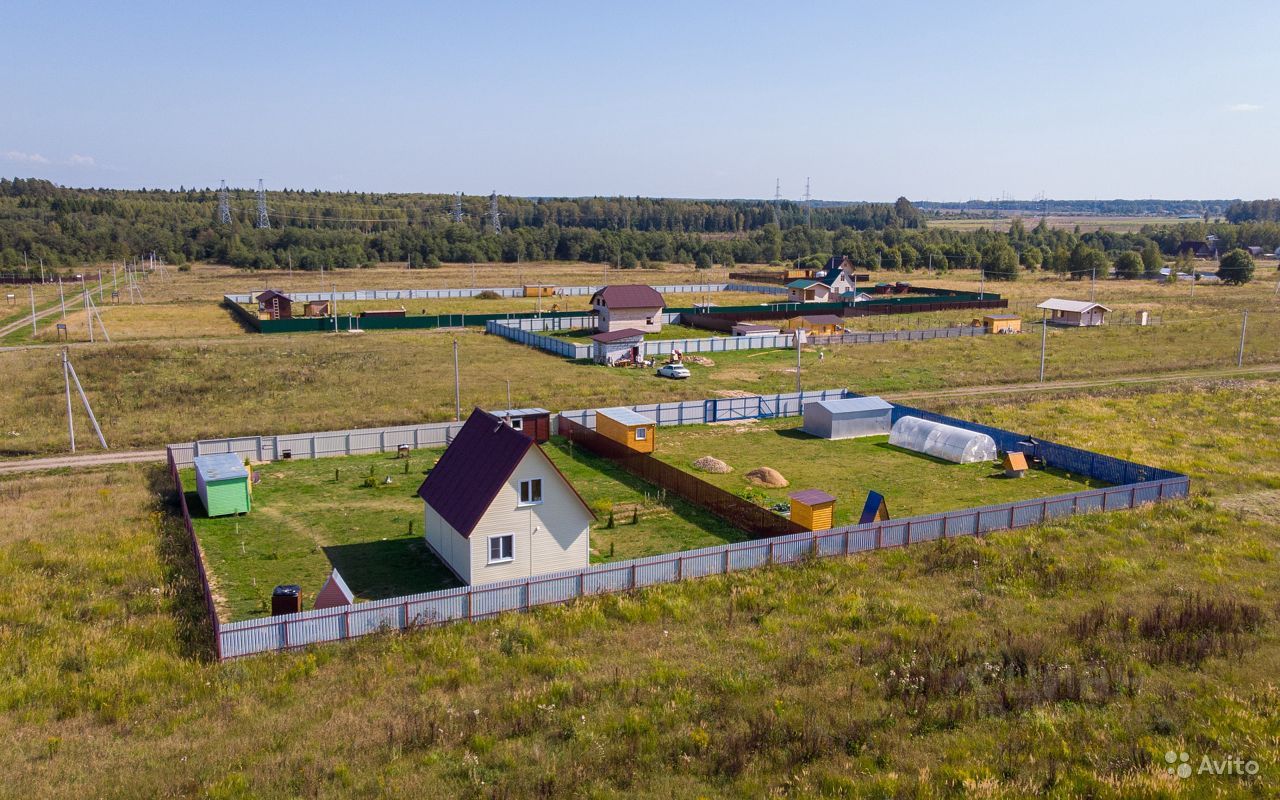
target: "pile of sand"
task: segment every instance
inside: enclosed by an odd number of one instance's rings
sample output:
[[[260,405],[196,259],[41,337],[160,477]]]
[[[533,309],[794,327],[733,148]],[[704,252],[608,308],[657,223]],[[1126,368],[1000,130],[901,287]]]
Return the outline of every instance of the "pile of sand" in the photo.
[[[755,485],[771,488],[780,488],[788,486],[789,482],[777,471],[769,467],[761,467],[751,470],[745,474],[746,479],[751,483]]]
[[[731,472],[732,468],[724,462],[709,455],[696,459],[691,463],[694,468],[705,472],[717,474],[722,474]]]
[[[691,363],[697,365],[710,367],[715,365],[715,363],[712,359],[696,355],[685,354],[683,360],[687,363]]]

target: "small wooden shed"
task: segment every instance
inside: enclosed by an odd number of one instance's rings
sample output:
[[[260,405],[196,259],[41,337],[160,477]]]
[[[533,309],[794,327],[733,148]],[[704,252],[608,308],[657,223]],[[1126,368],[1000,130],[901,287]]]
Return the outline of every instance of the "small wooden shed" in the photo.
[[[1021,318],[1013,314],[989,314],[982,317],[981,324],[988,334],[1021,333]]]
[[[523,297],[550,297],[556,295],[557,287],[553,285],[541,285],[536,284],[532,285],[523,285]]]
[[[1056,298],[1051,298],[1039,304],[1036,307],[1050,312],[1047,318],[1049,324],[1072,327],[1078,327],[1099,326],[1105,324],[1105,314],[1112,310],[1096,302],[1067,300]]]
[[[596,410],[596,431],[607,438],[624,445],[637,452],[652,453],[655,448],[656,422],[626,407],[614,407]]]
[[[251,503],[250,473],[238,455],[230,453],[195,457],[194,462],[198,494],[206,510],[207,516],[212,517],[250,512]]]
[[[292,301],[288,296],[277,290],[268,290],[257,296],[256,300],[260,319],[292,319]]]
[[[325,317],[329,316],[329,302],[324,300],[313,300],[306,302],[304,312],[306,317]]]
[[[811,531],[828,529],[833,527],[835,497],[821,490],[810,489],[794,492],[788,495],[791,502],[791,521]]]
[[[542,408],[522,408],[491,412],[497,417],[505,422],[514,429],[521,431],[538,443],[545,443],[549,440],[550,430],[550,411]]]
[[[831,335],[839,333],[844,320],[836,315],[825,314],[805,315],[794,317],[786,321],[784,329],[790,331],[802,330],[814,335]]]

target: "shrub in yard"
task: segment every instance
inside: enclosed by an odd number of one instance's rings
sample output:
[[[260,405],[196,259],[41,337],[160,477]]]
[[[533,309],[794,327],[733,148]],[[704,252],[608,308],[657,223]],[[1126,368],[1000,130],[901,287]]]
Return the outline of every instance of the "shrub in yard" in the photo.
[[[493,290],[484,290],[476,295],[476,299],[492,300],[501,299],[501,295]]]

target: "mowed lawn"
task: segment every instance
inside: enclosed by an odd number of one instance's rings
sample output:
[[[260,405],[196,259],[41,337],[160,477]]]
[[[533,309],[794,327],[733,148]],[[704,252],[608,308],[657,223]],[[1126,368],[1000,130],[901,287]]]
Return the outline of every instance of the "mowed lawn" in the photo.
[[[796,417],[726,425],[707,425],[660,428],[656,440],[656,457],[734,493],[743,493],[769,503],[787,502],[788,493],[805,489],[821,489],[836,497],[835,524],[855,524],[869,489],[883,494],[893,517],[902,517],[1049,496],[1104,485],[1054,470],[1031,470],[1021,479],[1007,479],[997,463],[956,464],[889,445],[887,435],[833,441],[810,436],[799,429],[802,420]],[[787,488],[760,488],[747,481],[745,473],[759,467],[772,467],[791,483]],[[715,474],[693,470],[692,461],[710,455],[733,467],[733,473]]]
[[[424,448],[403,459],[386,454],[275,462],[254,467],[261,479],[253,489],[252,510],[248,515],[208,518],[196,492],[194,470],[183,470],[182,476],[193,521],[206,555],[223,619],[237,620],[269,614],[271,590],[278,584],[299,584],[305,610],[310,608],[333,567],[338,569],[359,602],[460,586],[456,578],[425,545],[422,535],[423,504],[416,493],[425,475],[444,451]],[[653,486],[558,438],[544,449],[598,516],[590,531],[593,562],[621,560],[742,540],[746,535],[711,514],[674,498],[662,498]]]

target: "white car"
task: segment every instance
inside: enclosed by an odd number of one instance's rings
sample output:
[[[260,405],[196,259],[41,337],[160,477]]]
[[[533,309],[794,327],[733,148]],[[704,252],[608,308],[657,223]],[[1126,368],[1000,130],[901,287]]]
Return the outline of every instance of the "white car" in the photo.
[[[676,379],[686,379],[691,377],[691,373],[684,365],[676,363],[662,365],[658,370],[656,374],[661,377]]]

